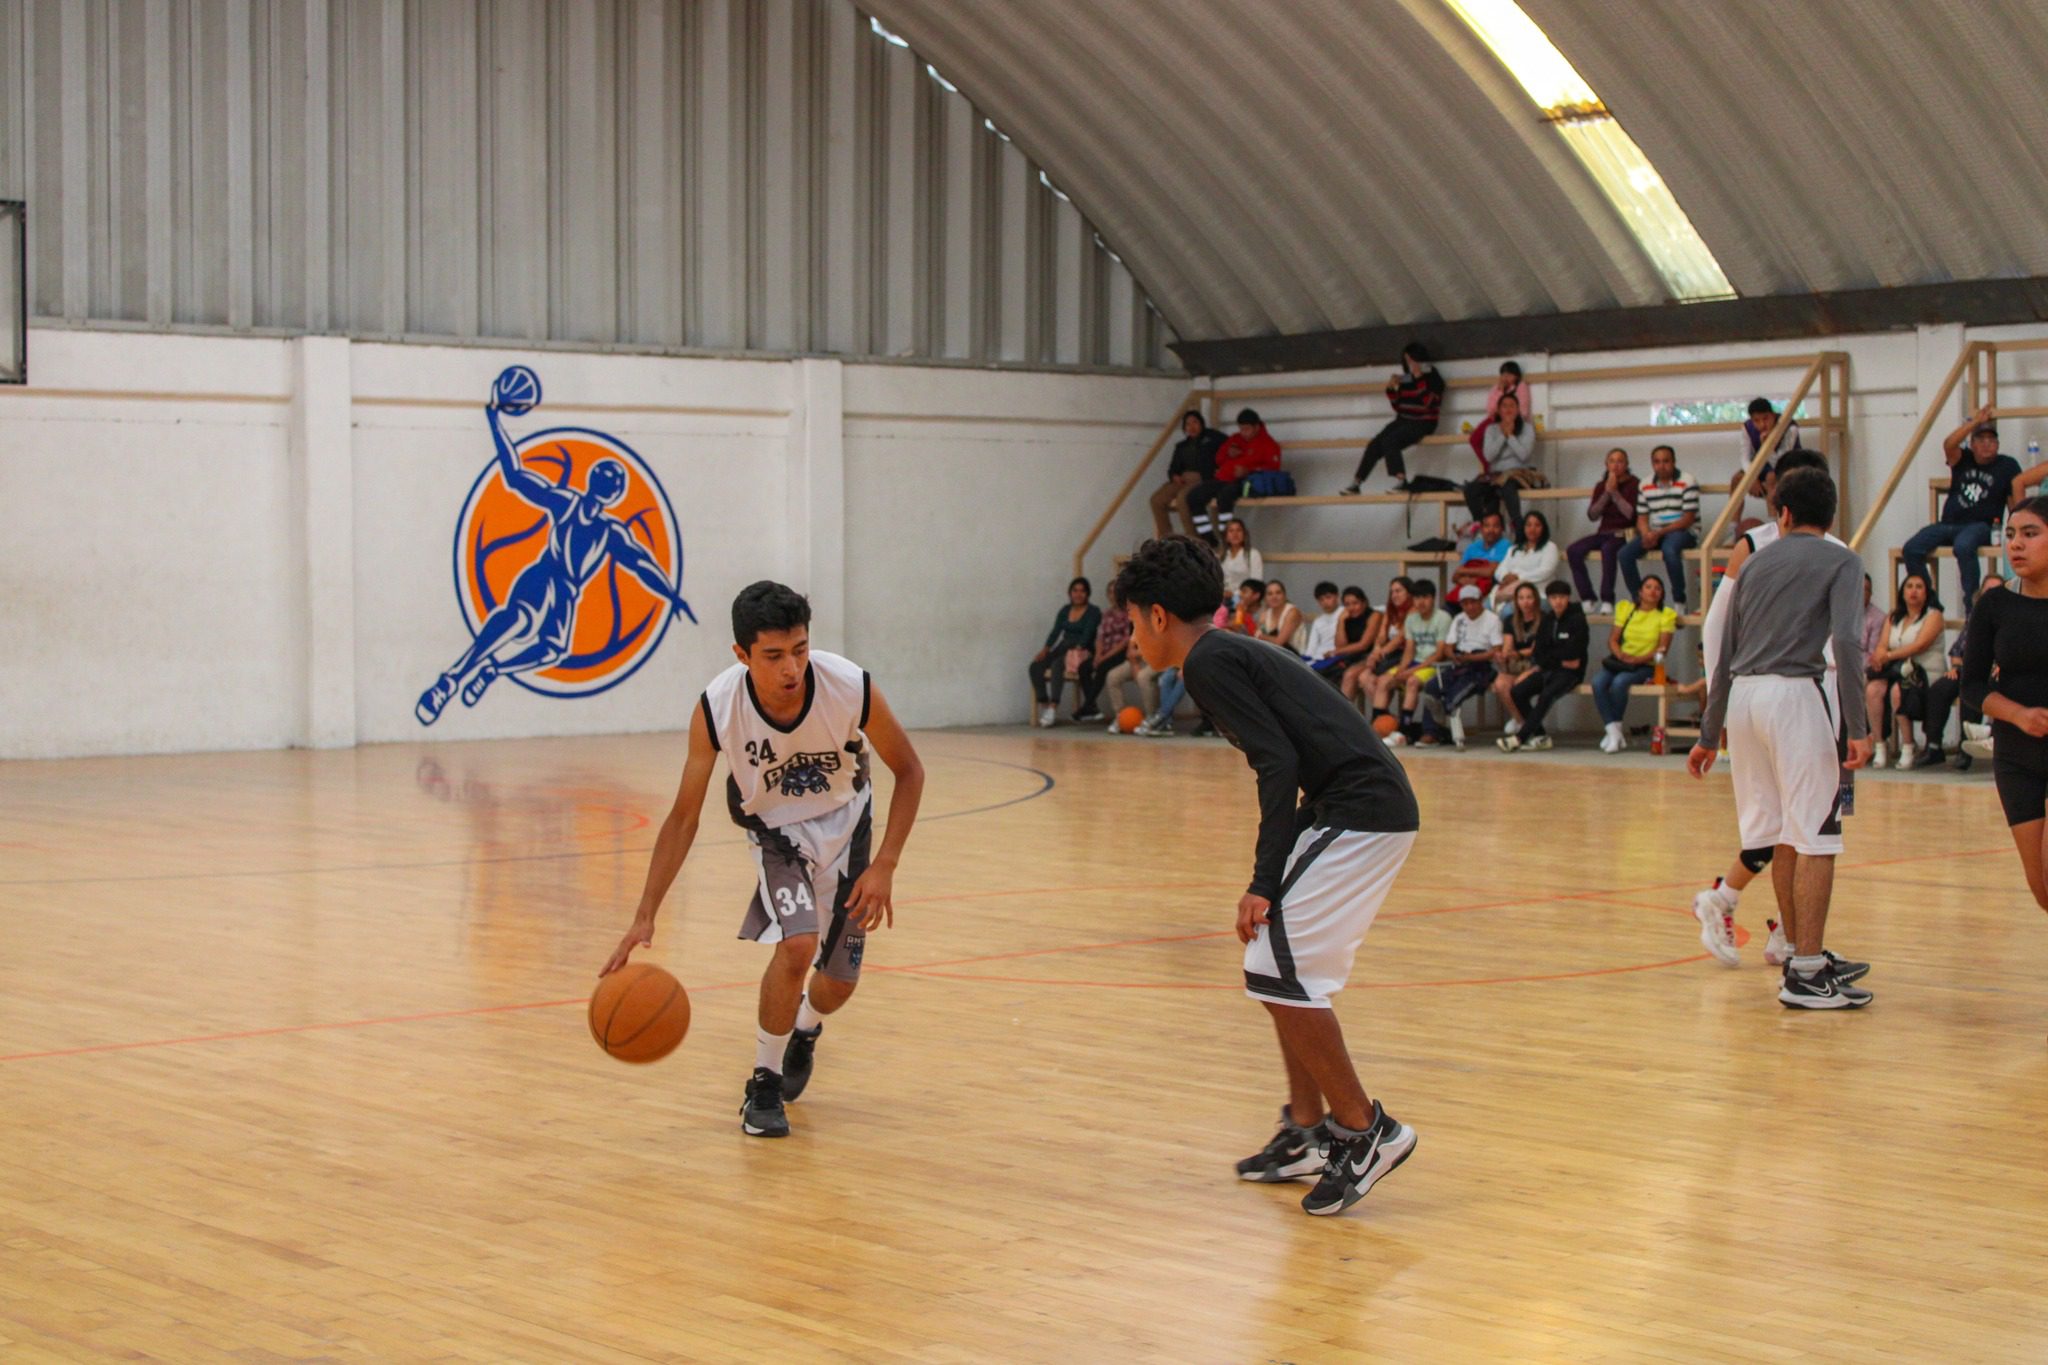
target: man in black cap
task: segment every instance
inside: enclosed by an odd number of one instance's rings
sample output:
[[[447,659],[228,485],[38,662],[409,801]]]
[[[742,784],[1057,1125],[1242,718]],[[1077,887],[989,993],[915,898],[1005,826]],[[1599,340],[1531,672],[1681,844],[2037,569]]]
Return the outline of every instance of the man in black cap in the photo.
[[[1920,530],[1903,545],[1905,570],[1934,579],[1928,572],[1927,556],[1938,547],[1951,546],[1957,560],[1965,612],[1976,599],[1982,572],[1981,549],[1990,543],[1994,529],[2002,522],[2014,482],[2022,472],[2018,461],[2000,452],[1994,409],[1988,405],[1981,408],[1943,440],[1943,455],[1953,474],[1939,521]],[[1962,444],[1968,436],[1968,452]]]

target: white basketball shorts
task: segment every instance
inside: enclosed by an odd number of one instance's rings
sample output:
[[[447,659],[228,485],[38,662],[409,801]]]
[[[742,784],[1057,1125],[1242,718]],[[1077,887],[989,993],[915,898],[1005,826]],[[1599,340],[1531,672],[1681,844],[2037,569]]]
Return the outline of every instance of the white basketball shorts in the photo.
[[[1760,675],[1736,677],[1732,685],[1726,721],[1742,848],[1755,849],[1784,844],[1801,854],[1838,855],[1843,846],[1839,801],[1841,786],[1840,726],[1833,697],[1820,679]]]
[[[1345,986],[1356,952],[1399,873],[1416,837],[1414,832],[1364,832],[1312,827],[1298,838],[1269,921],[1245,947],[1244,968],[1247,994],[1258,1001],[1312,1008],[1330,1008],[1330,995]]]

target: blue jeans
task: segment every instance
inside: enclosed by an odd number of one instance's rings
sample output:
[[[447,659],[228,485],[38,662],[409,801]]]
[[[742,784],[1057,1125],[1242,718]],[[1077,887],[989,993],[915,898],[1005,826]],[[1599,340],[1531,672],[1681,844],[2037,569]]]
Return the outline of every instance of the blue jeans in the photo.
[[[1628,698],[1633,686],[1647,681],[1653,676],[1653,669],[1649,664],[1635,668],[1618,672],[1603,666],[1594,673],[1592,684],[1596,708],[1604,724],[1624,723]]]
[[[1906,571],[1926,575],[1931,584],[1934,580],[1928,570],[1927,555],[1940,546],[1952,546],[1957,561],[1962,591],[1961,612],[1968,613],[1978,590],[1982,574],[1982,563],[1979,551],[1992,540],[1993,524],[1982,522],[1954,523],[1940,522],[1923,528],[1908,540],[1903,547],[1903,560]]]
[[[1155,724],[1171,725],[1174,712],[1186,695],[1186,688],[1179,669],[1166,669],[1158,675],[1159,707],[1152,718]]]
[[[1656,548],[1661,552],[1665,568],[1669,596],[1674,605],[1682,607],[1686,601],[1686,571],[1683,555],[1697,545],[1697,538],[1691,530],[1664,534]],[[1640,539],[1634,539],[1623,546],[1618,555],[1618,563],[1632,601],[1638,599],[1641,587],[1639,563],[1646,552]]]

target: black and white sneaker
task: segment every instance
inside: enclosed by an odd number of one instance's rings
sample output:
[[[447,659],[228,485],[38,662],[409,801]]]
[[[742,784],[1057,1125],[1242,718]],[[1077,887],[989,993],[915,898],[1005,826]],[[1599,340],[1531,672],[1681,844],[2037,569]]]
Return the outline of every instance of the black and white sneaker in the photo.
[[[1845,986],[1858,981],[1868,974],[1872,964],[1847,960],[1828,950],[1823,950],[1823,954],[1827,959],[1838,981]]]
[[[756,1067],[747,1085],[741,1113],[743,1133],[750,1136],[779,1138],[788,1136],[790,1131],[784,1108],[782,1077],[764,1067]]]
[[[1364,1197],[1376,1182],[1404,1162],[1414,1151],[1417,1139],[1415,1131],[1394,1119],[1375,1101],[1373,1123],[1359,1136],[1347,1140],[1333,1137],[1326,1154],[1326,1164],[1318,1182],[1301,1203],[1305,1212],[1319,1216],[1340,1214]]]
[[[1868,1005],[1874,999],[1873,992],[1843,982],[1831,964],[1810,976],[1802,976],[1788,964],[1785,970],[1779,994],[1780,1001],[1785,1007],[1815,1010],[1854,1009]]]
[[[1294,1124],[1289,1109],[1282,1107],[1279,1131],[1260,1153],[1236,1162],[1236,1172],[1241,1180],[1262,1183],[1281,1183],[1321,1172],[1324,1168],[1324,1151],[1331,1139],[1327,1129],[1320,1123],[1306,1130]]]
[[[822,1024],[811,1030],[797,1029],[793,1031],[785,1052],[782,1080],[782,1097],[785,1102],[792,1102],[798,1099],[807,1087],[813,1070],[816,1044],[822,1033]]]

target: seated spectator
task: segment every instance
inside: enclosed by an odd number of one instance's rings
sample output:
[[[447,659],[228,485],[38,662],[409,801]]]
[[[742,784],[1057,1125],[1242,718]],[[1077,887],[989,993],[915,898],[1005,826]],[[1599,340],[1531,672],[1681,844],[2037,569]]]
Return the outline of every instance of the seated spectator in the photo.
[[[1356,495],[1382,459],[1395,479],[1394,492],[1406,491],[1404,452],[1437,430],[1446,383],[1433,365],[1425,348],[1418,342],[1410,342],[1402,351],[1402,371],[1389,379],[1385,390],[1395,417],[1373,437],[1364,450],[1353,481],[1340,490],[1344,496]]]
[[[1121,733],[1120,714],[1129,703],[1125,687],[1135,681],[1138,695],[1136,703],[1145,718],[1151,717],[1159,708],[1158,675],[1145,662],[1134,641],[1129,641],[1126,646],[1124,657],[1109,670],[1103,681],[1109,702],[1109,733]]]
[[[1947,671],[1929,684],[1925,729],[1927,742],[1910,765],[1914,768],[1933,766],[1945,757],[1945,737],[1950,714],[1960,696],[1961,666],[1967,632],[1958,630],[1947,652]],[[1957,771],[1968,771],[1973,765],[1972,757],[1959,742],[1948,762]],[[1961,717],[1964,727],[1984,724],[1981,712],[1965,700]],[[1988,593],[2004,588],[2004,579],[1996,573],[1986,576],[1979,592],[1979,601]]]
[[[1187,692],[1178,667],[1161,671],[1158,676],[1158,707],[1133,733],[1141,737],[1163,737],[1175,734],[1173,716]]]
[[[1761,519],[1748,516],[1748,501],[1757,500],[1764,504],[1764,518],[1770,517],[1768,496],[1775,481],[1775,462],[1780,455],[1792,449],[1800,448],[1801,440],[1797,422],[1788,420],[1783,431],[1744,497],[1743,504],[1736,509],[1734,520],[1735,533],[1739,534],[1759,524]],[[1759,397],[1749,402],[1746,419],[1737,435],[1741,444],[1740,461],[1730,482],[1730,489],[1735,487],[1777,421],[1778,412],[1768,399]]]
[[[1587,517],[1597,523],[1596,530],[1569,545],[1566,556],[1586,615],[1606,614],[1615,600],[1614,588],[1619,553],[1629,532],[1636,527],[1640,484],[1630,470],[1627,451],[1616,447],[1606,455],[1606,472],[1589,501]],[[1595,552],[1601,556],[1601,584],[1599,594],[1594,594],[1585,561]]]
[[[1388,737],[1389,744],[1407,744],[1421,690],[1448,656],[1447,640],[1453,622],[1449,614],[1438,608],[1436,586],[1425,580],[1412,584],[1412,606],[1402,623],[1403,639],[1395,666],[1372,681],[1375,715],[1388,709],[1397,689],[1400,694],[1397,721],[1404,727]]]
[[[1502,560],[1493,586],[1493,606],[1505,615],[1513,610],[1513,595],[1516,588],[1525,583],[1536,587],[1540,610],[1542,587],[1557,577],[1564,561],[1562,552],[1553,540],[1547,518],[1540,512],[1530,511],[1516,522],[1518,534],[1514,545]]]
[[[2002,523],[2014,486],[2023,473],[2016,459],[2000,452],[1994,409],[1986,405],[1943,440],[1943,453],[1952,475],[1939,521],[1914,534],[1903,546],[1904,567],[1933,583],[1926,558],[1938,547],[1951,546],[1957,561],[1965,609],[1975,600],[1983,572],[1979,552],[1990,543],[1994,529]],[[1962,442],[1967,433],[1970,448],[1965,453]]]
[[[1209,427],[1199,411],[1191,409],[1182,418],[1183,438],[1175,445],[1165,481],[1150,497],[1156,539],[1170,536],[1169,511],[1177,511],[1188,535],[1200,534],[1187,498],[1196,486],[1217,478],[1217,455],[1225,440],[1221,432]]]
[[[1619,604],[1608,644],[1608,655],[1592,678],[1595,704],[1605,728],[1601,751],[1612,754],[1628,747],[1625,732],[1626,702],[1632,688],[1652,678],[1655,664],[1668,649],[1677,625],[1677,612],[1666,606],[1663,580],[1653,574],[1643,578],[1636,601]]]
[[[1329,658],[1334,653],[1341,595],[1333,582],[1325,580],[1317,584],[1314,595],[1320,612],[1309,624],[1303,656],[1312,664]]]
[[[1699,518],[1700,499],[1697,485],[1678,469],[1675,452],[1669,445],[1660,445],[1652,450],[1653,480],[1641,488],[1637,519],[1638,538],[1621,548],[1617,559],[1632,599],[1640,592],[1639,561],[1652,551],[1661,553],[1670,583],[1670,598],[1680,610],[1686,603],[1686,568],[1683,554],[1699,544],[1695,527]]]
[[[1220,559],[1227,593],[1235,593],[1246,579],[1264,579],[1263,557],[1252,545],[1248,525],[1234,519],[1225,526],[1222,534],[1223,550]]]
[[[1505,534],[1504,519],[1497,510],[1480,518],[1475,535],[1460,552],[1460,563],[1452,572],[1452,589],[1468,586],[1476,587],[1483,596],[1490,592],[1499,569],[1513,546]]]
[[[1485,445],[1486,434],[1498,419],[1500,405],[1505,397],[1514,397],[1519,414],[1533,421],[1530,386],[1524,381],[1522,368],[1516,361],[1502,363],[1494,386],[1488,390],[1485,418],[1470,433],[1469,444],[1479,459],[1482,473],[1490,468]]]
[[[1503,752],[1548,750],[1553,744],[1544,727],[1544,719],[1558,700],[1572,692],[1586,677],[1590,631],[1583,610],[1572,600],[1570,587],[1561,580],[1550,583],[1546,590],[1548,608],[1534,650],[1534,668],[1512,687],[1511,704],[1515,719],[1510,720],[1511,729],[1496,743]]]
[[[1543,623],[1543,598],[1535,582],[1523,581],[1511,590],[1507,616],[1503,617],[1504,639],[1496,658],[1496,675],[1491,686],[1509,719],[1504,734],[1514,735],[1520,727],[1516,724],[1520,714],[1511,697],[1513,687],[1534,665],[1534,651]]]
[[[1464,749],[1465,733],[1460,712],[1465,701],[1484,692],[1494,681],[1498,656],[1505,635],[1500,617],[1487,609],[1481,589],[1469,585],[1453,590],[1460,609],[1452,621],[1445,643],[1446,658],[1424,687],[1428,701],[1423,719],[1424,733],[1419,742],[1425,745],[1436,743],[1434,717],[1440,708],[1454,747]]]
[[[1212,624],[1217,628],[1256,637],[1258,633],[1258,614],[1263,604],[1266,585],[1262,580],[1248,578],[1238,586],[1235,597],[1228,599],[1218,609]]]
[[[1342,685],[1363,658],[1379,644],[1384,621],[1381,614],[1372,610],[1363,587],[1347,586],[1342,595],[1342,611],[1332,649],[1325,657],[1312,661],[1310,665],[1335,685]],[[1347,699],[1353,698],[1356,693],[1346,693]]]
[[[1944,616],[1924,574],[1908,571],[1901,580],[1884,637],[1869,658],[1868,668],[1872,675],[1866,686],[1866,703],[1875,745],[1870,767],[1886,767],[1888,719],[1901,770],[1914,765],[1913,720],[1927,717],[1927,690],[1933,679],[1946,672],[1946,658],[1942,646],[1945,630]]]
[[[1281,468],[1281,447],[1268,431],[1256,410],[1247,407],[1237,413],[1237,431],[1217,451],[1214,477],[1195,486],[1187,496],[1198,532],[1206,535],[1234,522],[1233,508],[1242,491],[1243,482],[1251,473]]]
[[[1101,610],[1090,603],[1092,588],[1088,578],[1076,577],[1069,583],[1068,604],[1057,613],[1051,630],[1028,670],[1035,697],[1040,706],[1038,725],[1049,728],[1056,723],[1058,702],[1068,672],[1075,673],[1083,700],[1092,695],[1095,646],[1101,620]]]
[[[1481,481],[1495,487],[1511,522],[1518,524],[1522,518],[1521,490],[1530,487],[1545,487],[1549,481],[1534,467],[1536,431],[1533,421],[1523,416],[1522,406],[1513,394],[1499,397],[1499,418],[1488,426],[1484,440],[1482,459],[1486,466],[1480,477]]]
[[[1077,723],[1100,720],[1102,715],[1098,708],[1100,694],[1112,671],[1122,663],[1131,650],[1133,632],[1128,612],[1124,608],[1113,606],[1100,617],[1089,679],[1083,686],[1080,706],[1074,718]]]
[[[1299,656],[1300,648],[1305,642],[1305,625],[1300,610],[1289,601],[1285,584],[1276,578],[1266,582],[1261,603],[1256,612],[1256,637]]]
[[[1873,582],[1870,574],[1865,572],[1863,582],[1863,617],[1860,641],[1862,656],[1866,662],[1867,678],[1876,676],[1869,671],[1869,665],[1881,643],[1887,619],[1886,613],[1873,602]]]
[[[1404,576],[1397,576],[1391,581],[1385,612],[1378,614],[1379,622],[1374,641],[1359,659],[1346,668],[1340,686],[1345,699],[1356,704],[1362,694],[1375,690],[1375,680],[1399,665],[1405,640],[1404,621],[1414,608],[1414,583]]]

